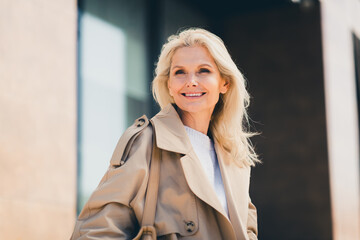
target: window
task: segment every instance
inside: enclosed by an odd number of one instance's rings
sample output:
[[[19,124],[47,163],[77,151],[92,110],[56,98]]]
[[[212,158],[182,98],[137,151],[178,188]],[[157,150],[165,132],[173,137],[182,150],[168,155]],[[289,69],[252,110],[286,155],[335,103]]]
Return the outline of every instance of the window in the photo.
[[[124,131],[137,117],[150,112],[148,101],[150,92],[146,62],[145,0],[100,1],[82,0],[79,4],[79,19],[78,58],[78,203],[77,210],[81,210],[83,206],[100,181],[107,168],[118,139]]]

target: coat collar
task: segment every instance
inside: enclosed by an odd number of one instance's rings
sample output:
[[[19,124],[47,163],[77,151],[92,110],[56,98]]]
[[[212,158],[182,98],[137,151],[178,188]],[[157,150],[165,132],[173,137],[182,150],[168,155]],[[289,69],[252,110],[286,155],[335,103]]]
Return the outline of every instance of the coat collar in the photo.
[[[182,154],[187,154],[192,148],[191,144],[187,136],[187,134],[183,124],[176,110],[171,103],[164,108],[156,115],[151,119],[154,124],[156,139],[156,143],[158,148]]]
[[[239,201],[243,201],[244,196],[239,196],[237,189],[242,187],[242,183],[248,176],[244,171],[249,168],[240,168],[230,161],[226,161],[218,142],[214,139],[215,150],[217,154],[227,200],[230,222],[219,200],[216,195],[215,191],[208,180],[205,172],[202,168],[201,164],[194,151],[183,124],[176,110],[172,104],[169,104],[151,119],[154,125],[157,147],[161,149],[182,154],[183,155],[180,160],[186,180],[192,192],[198,197],[219,212],[224,219],[228,224],[222,226],[229,235],[227,239],[247,239],[246,226],[241,220],[240,215],[242,210],[237,207]]]

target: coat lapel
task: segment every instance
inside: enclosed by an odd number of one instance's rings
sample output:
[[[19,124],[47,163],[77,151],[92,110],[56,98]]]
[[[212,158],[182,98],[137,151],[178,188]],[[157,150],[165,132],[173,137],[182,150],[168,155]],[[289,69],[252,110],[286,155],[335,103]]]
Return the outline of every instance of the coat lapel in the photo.
[[[190,188],[195,195],[212,207],[220,213],[227,219],[227,214],[221,204],[218,198],[214,189],[211,185],[201,164],[197,157],[193,152],[187,155],[186,155],[181,158],[181,164],[184,171],[185,177]]]
[[[236,234],[237,239],[247,239],[247,232],[246,225],[247,223],[242,220],[240,216],[247,216],[246,209],[244,209],[240,206],[248,205],[242,201],[247,201],[247,196],[243,196],[242,192],[243,193],[247,194],[247,186],[249,181],[250,167],[243,167],[241,168],[235,164],[229,161],[226,161],[220,149],[219,144],[215,141],[215,148],[217,155],[222,177],[226,195],[230,219]]]
[[[207,177],[205,171],[201,165],[200,161],[193,149],[183,124],[177,112],[173,106],[169,104],[154,117],[152,119],[154,126],[156,137],[156,143],[158,148],[169,151],[179,153],[183,155],[180,160],[186,180],[191,190],[196,196],[216,210],[222,217],[225,222],[226,222],[224,231],[228,233],[231,237],[228,239],[235,239],[235,234],[239,240],[245,237],[238,238],[239,234],[234,230],[230,221],[228,218],[226,213],[219,200],[213,187]],[[226,195],[230,214],[230,219],[234,219],[236,223],[235,228],[240,228],[241,224],[237,215],[238,211],[235,207],[234,200],[228,200],[234,196],[232,190],[233,186],[225,186]],[[222,171],[222,175],[233,174],[227,170]],[[225,184],[224,175],[223,177],[224,186]]]

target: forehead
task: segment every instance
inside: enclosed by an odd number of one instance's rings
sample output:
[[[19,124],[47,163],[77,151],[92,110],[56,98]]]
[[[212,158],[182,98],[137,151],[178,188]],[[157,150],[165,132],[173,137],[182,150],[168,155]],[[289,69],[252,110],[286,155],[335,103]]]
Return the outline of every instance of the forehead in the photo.
[[[207,49],[207,48],[200,46],[194,46],[192,47],[182,47],[176,50],[172,58],[171,65],[174,66],[180,66],[192,64],[207,64],[214,65],[215,63],[213,58]]]

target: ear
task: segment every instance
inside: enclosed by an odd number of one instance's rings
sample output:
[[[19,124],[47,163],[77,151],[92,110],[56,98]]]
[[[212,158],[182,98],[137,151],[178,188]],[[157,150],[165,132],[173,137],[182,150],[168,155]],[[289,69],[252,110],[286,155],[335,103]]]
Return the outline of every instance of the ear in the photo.
[[[228,91],[230,83],[226,81],[223,79],[221,83],[220,89],[220,93],[224,94]]]

